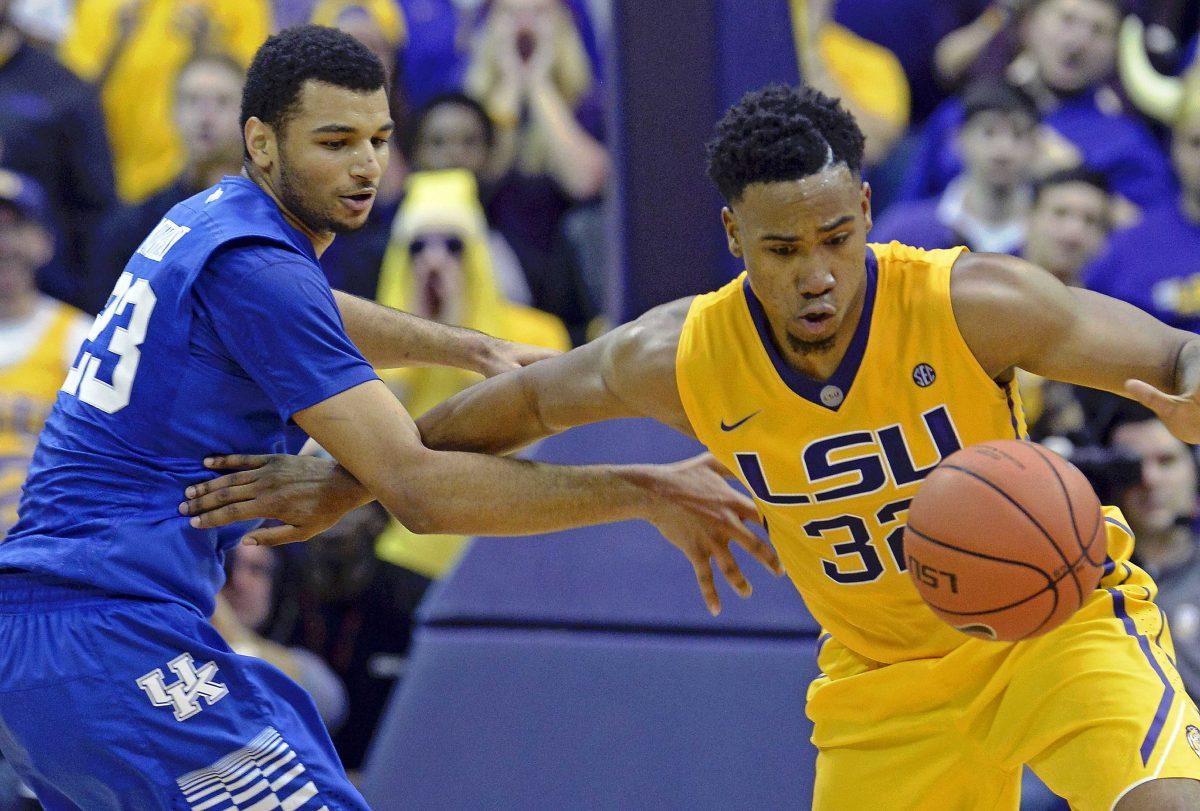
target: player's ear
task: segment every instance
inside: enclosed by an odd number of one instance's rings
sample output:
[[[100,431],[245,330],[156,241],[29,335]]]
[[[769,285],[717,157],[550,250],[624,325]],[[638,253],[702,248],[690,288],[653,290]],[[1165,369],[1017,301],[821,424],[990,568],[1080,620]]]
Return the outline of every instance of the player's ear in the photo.
[[[729,251],[734,257],[743,258],[743,252],[740,243],[738,224],[735,216],[730,208],[727,206],[722,209],[721,215],[722,220],[727,236],[727,243]]]
[[[873,225],[871,202],[872,190],[870,184],[863,180],[861,187],[861,203],[864,219],[865,229],[868,233]]]
[[[275,162],[276,140],[275,135],[270,126],[258,118],[252,116],[245,123],[243,136],[251,159],[258,168],[263,171],[268,171]]]

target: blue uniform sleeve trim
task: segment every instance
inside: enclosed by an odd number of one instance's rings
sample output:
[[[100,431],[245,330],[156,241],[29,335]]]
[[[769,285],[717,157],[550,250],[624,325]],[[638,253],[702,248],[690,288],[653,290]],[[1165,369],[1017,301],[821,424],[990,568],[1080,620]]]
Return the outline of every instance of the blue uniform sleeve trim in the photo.
[[[281,407],[281,411],[285,411],[289,419],[295,414],[331,398],[341,393],[364,383],[380,379],[372,368],[359,366],[349,370],[345,373],[330,379],[317,389],[308,392]]]

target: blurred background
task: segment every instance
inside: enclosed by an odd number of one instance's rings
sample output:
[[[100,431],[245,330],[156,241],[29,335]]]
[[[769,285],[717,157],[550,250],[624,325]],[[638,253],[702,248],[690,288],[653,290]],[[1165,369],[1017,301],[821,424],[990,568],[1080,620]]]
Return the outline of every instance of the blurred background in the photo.
[[[244,68],[269,33],[306,21],[343,28],[373,49],[389,71],[396,132],[390,168],[365,229],[339,238],[321,260],[332,286],[437,320],[557,348],[579,344],[659,303],[715,288],[739,272],[718,222],[721,200],[704,175],[704,146],[719,115],[745,92],[771,82],[806,82],[842,99],[864,129],[875,219],[874,240],[1020,254],[1063,280],[1126,300],[1185,330],[1200,328],[1200,0],[315,0],[0,0],[0,538],[13,521],[29,454],[80,341],[131,253],[169,207],[241,168],[239,110]],[[802,704],[820,634],[793,588],[744,566],[757,589],[746,603],[726,590],[722,617],[707,616],[686,563],[645,525],[616,525],[532,539],[476,539],[413,535],[369,504],[306,546],[238,549],[214,621],[236,650],[273,661],[313,693],[345,763],[375,808],[807,806],[815,757]],[[1105,500],[1121,505],[1138,535],[1138,561],[1156,576],[1188,690],[1200,697],[1200,566],[1196,456],[1147,413],[1117,398],[1021,376],[1031,434],[1082,467]],[[647,422],[622,421],[573,431],[533,451],[547,461],[669,461],[695,452],[693,443]],[[397,396],[417,415],[474,380],[467,372],[418,368],[389,377]],[[38,807],[0,761],[0,811]],[[1030,777],[1023,809],[1066,808]]]

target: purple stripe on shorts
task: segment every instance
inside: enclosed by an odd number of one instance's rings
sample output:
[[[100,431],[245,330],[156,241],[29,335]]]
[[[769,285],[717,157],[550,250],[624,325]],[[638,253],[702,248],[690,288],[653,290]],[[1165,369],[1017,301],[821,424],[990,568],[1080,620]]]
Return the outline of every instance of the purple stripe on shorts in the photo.
[[[1117,589],[1108,589],[1113,598],[1114,613],[1122,622],[1127,634],[1136,639],[1144,655],[1164,686],[1164,693],[1156,711],[1153,721],[1144,739],[1140,749],[1143,766],[1147,764],[1160,736],[1175,695],[1175,690],[1151,652],[1148,638],[1138,635],[1136,627],[1125,606],[1125,595]]]
[[[819,667],[819,658],[824,646],[832,637],[830,633],[824,633],[819,636],[816,645],[815,658],[818,662]]]
[[[1130,528],[1121,522],[1106,516],[1104,520],[1108,523],[1118,527],[1132,538],[1134,534]]]

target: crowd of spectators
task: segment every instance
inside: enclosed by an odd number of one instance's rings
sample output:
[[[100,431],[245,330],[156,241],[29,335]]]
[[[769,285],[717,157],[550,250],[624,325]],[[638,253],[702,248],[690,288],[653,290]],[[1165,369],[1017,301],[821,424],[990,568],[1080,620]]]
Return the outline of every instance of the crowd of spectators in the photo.
[[[379,54],[391,78],[395,157],[365,228],[337,239],[321,261],[333,286],[438,320],[557,348],[582,343],[600,328],[610,265],[603,204],[614,174],[608,135],[604,0],[0,0],[0,539],[13,516],[25,462],[80,339],[140,241],[171,206],[240,169],[243,155],[238,117],[245,65],[271,30],[308,21],[341,27]],[[808,82],[846,100],[867,133],[867,178],[877,186],[874,239],[937,248],[957,245],[1023,256],[1065,282],[1124,299],[1185,330],[1200,329],[1200,64],[1195,55],[1200,2],[1180,0],[794,0],[804,5],[795,34],[797,65]],[[322,542],[284,551],[242,550],[232,560],[219,623],[235,647],[274,661],[313,691],[349,768],[359,766],[389,689],[403,673],[411,617],[427,586],[451,568],[466,540],[414,536],[373,506],[348,515]],[[1112,494],[1139,534],[1138,561],[1156,572],[1189,689],[1200,690],[1200,570],[1196,458],[1146,412],[1103,406],[1070,387],[1022,376],[1033,436],[1062,442],[1059,449],[1121,448],[1142,467]],[[470,374],[421,368],[388,381],[411,412],[419,413],[471,382]]]

